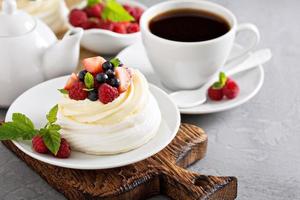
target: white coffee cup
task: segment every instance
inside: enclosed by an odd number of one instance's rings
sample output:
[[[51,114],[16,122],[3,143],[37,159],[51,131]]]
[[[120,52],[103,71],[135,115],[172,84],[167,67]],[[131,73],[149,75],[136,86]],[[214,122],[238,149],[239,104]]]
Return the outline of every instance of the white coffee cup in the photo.
[[[145,11],[140,22],[143,43],[149,59],[157,75],[165,86],[173,90],[194,89],[199,87],[220,70],[220,69],[225,63],[233,46],[236,35],[242,31],[249,31],[253,34],[253,38],[249,41],[249,45],[238,55],[235,58],[243,56],[253,49],[258,44],[260,37],[259,31],[255,25],[247,23],[241,24],[237,24],[237,20],[233,13],[224,7],[217,4],[206,1],[192,0],[179,0],[175,1],[169,1],[157,4]],[[223,18],[229,23],[230,27],[229,31],[223,35],[214,39],[197,42],[181,42],[165,39],[157,36],[151,33],[149,26],[150,21],[156,16],[167,11],[185,8],[198,9],[214,13]]]

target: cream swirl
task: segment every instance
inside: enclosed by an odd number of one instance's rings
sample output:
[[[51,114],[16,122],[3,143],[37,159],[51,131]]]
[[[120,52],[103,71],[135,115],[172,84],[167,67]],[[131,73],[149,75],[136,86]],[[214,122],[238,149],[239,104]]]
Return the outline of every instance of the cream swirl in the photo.
[[[145,78],[140,72],[135,70],[133,74],[132,82],[130,88],[111,103],[103,104],[100,101],[94,102],[88,100],[80,101],[71,100],[66,96],[59,104],[59,122],[62,127],[61,133],[69,142],[72,148],[76,150],[91,154],[96,154],[100,155],[107,154],[115,154],[131,150],[140,146],[148,142],[156,133],[159,127],[161,120],[161,114],[157,102],[149,90],[147,82]]]

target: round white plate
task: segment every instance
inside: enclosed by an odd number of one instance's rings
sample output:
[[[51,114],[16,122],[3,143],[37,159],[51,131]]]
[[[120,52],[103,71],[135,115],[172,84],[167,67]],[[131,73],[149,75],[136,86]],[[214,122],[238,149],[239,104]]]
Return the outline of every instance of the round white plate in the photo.
[[[260,89],[263,83],[264,79],[264,72],[262,66],[237,74],[232,77],[239,85],[240,89],[240,93],[236,99],[230,100],[225,99],[218,102],[208,101],[204,104],[197,106],[189,108],[178,108],[182,114],[202,114],[218,112],[227,110],[238,106],[246,102],[256,95]],[[155,84],[167,93],[172,92],[160,83],[158,76],[154,72],[148,59],[143,46],[141,42],[135,44],[126,48],[117,55],[117,56],[124,64],[133,68],[139,69],[146,77],[149,82]],[[236,43],[233,47],[230,57],[231,57],[239,53],[243,48]],[[237,60],[234,64],[240,62],[240,60]]]
[[[72,151],[71,157],[67,159],[62,159],[56,158],[50,155],[39,154],[32,150],[30,141],[14,141],[14,144],[22,151],[28,155],[38,160],[54,165],[62,167],[78,169],[104,169],[118,167],[134,163],[145,159],[157,153],[169,144],[175,136],[178,131],[180,123],[180,114],[175,104],[170,99],[167,94],[155,86],[150,85],[150,90],[156,99],[160,108],[162,115],[162,121],[159,130],[155,137],[146,144],[134,150],[124,153],[115,155],[103,156],[88,155],[88,154]],[[59,78],[53,79],[40,84],[30,89],[24,93],[12,104],[7,113],[5,121],[11,121],[12,114],[16,112],[22,113],[28,116],[34,123],[36,127],[42,127],[46,122],[45,115],[58,102],[62,95],[56,90],[63,87],[68,77],[64,76]]]

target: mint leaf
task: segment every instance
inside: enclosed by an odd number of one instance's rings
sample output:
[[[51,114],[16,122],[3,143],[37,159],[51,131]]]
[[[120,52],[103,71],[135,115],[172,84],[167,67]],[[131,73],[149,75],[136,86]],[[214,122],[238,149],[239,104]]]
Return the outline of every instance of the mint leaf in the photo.
[[[50,151],[55,155],[56,155],[60,147],[61,138],[57,127],[51,127],[54,125],[51,125],[47,128],[42,128],[40,131],[41,134],[45,144]]]
[[[115,22],[133,21],[134,19],[134,17],[129,14],[124,8],[124,7],[115,0],[106,0],[106,4],[103,11],[101,15],[102,15],[102,19],[107,20],[109,20]]]
[[[38,134],[38,133],[37,129],[36,131],[32,122],[29,118],[24,115],[20,113],[14,113],[12,117],[13,121],[11,122],[7,122],[0,126],[0,140],[12,140],[19,139],[28,140],[32,139],[32,137]]]
[[[222,87],[225,86],[225,85],[227,81],[227,77],[225,73],[224,72],[220,72],[219,77],[219,81]]]
[[[213,89],[222,89],[223,87],[220,82],[216,82],[212,85]]]
[[[92,74],[88,72],[87,72],[84,78],[84,82],[86,87],[88,88],[86,89],[90,89],[94,87],[94,78]]]
[[[91,7],[97,4],[103,2],[100,0],[87,0],[87,6],[90,7]]]
[[[57,120],[58,106],[59,105],[55,105],[49,112],[46,117],[49,123],[51,124],[56,122]]]
[[[115,66],[113,67],[118,67],[121,63],[121,62],[118,58],[114,58],[109,61]]]
[[[63,89],[59,89],[57,90],[63,94],[68,94],[69,93],[68,90]]]
[[[85,88],[82,90],[87,91],[89,92],[95,90],[93,88],[89,89]]]

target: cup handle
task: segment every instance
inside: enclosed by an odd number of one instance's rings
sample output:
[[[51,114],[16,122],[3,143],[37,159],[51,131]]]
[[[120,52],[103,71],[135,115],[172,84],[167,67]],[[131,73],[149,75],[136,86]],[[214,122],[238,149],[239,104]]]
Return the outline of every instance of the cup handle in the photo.
[[[249,44],[249,46],[244,48],[244,50],[242,51],[237,55],[232,58],[231,58],[225,63],[230,63],[232,61],[244,56],[249,52],[255,48],[259,42],[260,40],[260,34],[258,28],[257,29],[256,25],[249,23],[242,23],[244,24],[239,24],[236,31],[236,35],[237,35],[242,32],[247,31],[252,33],[253,35],[253,37]]]

